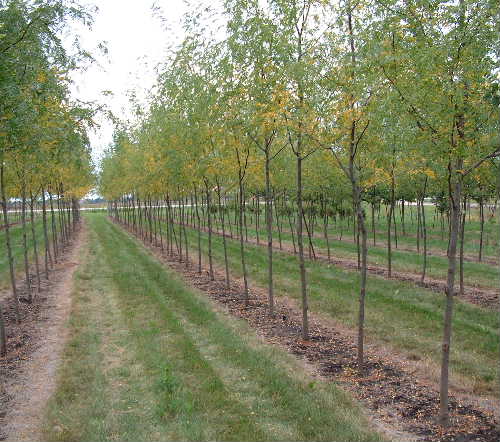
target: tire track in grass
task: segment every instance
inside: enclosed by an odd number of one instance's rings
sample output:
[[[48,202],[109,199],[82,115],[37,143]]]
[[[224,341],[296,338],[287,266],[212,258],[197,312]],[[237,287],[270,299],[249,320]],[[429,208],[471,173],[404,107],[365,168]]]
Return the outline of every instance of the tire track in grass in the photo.
[[[126,275],[113,271],[114,280],[123,295],[127,291],[127,296],[120,299],[122,309],[127,312],[127,323],[137,344],[138,353],[137,358],[144,361],[152,371],[151,374],[158,379],[157,387],[165,395],[157,405],[156,412],[159,418],[167,420],[172,417],[176,418],[178,425],[174,425],[172,439],[192,440],[219,439],[240,440],[250,434],[260,440],[268,439],[249,419],[250,412],[246,413],[242,403],[230,400],[223,382],[200,353],[192,339],[188,336],[171,308],[171,302],[160,283],[164,282],[169,285],[160,269],[151,269],[151,260],[127,238],[125,242],[121,232],[107,230],[106,238],[114,237],[124,242],[119,255],[125,260],[128,256],[134,259],[135,265],[134,270]],[[141,349],[150,348],[155,339],[163,336],[161,332],[167,332],[166,349],[153,354],[147,354]],[[113,248],[106,247],[108,264],[115,264]],[[133,326],[138,323],[147,323],[147,328],[139,329]],[[210,402],[203,403],[198,397],[210,398]],[[150,308],[155,308],[153,316]],[[154,364],[148,364],[151,359]]]
[[[204,439],[249,440],[270,440],[281,439],[280,435],[271,429],[264,431],[243,400],[233,401],[230,393],[207,359],[202,355],[193,341],[198,338],[199,329],[205,330],[220,349],[220,354],[243,372],[243,368],[249,369],[259,388],[257,397],[261,396],[271,400],[276,411],[265,407],[266,401],[262,401],[262,413],[276,412],[285,425],[296,424],[300,431],[298,440],[329,440],[333,438],[341,440],[380,440],[379,436],[368,428],[363,430],[366,425],[358,407],[334,386],[329,386],[322,395],[311,388],[309,382],[300,382],[289,375],[262,349],[252,349],[208,308],[207,303],[199,298],[180,281],[169,272],[136,241],[102,217],[96,220],[103,232],[102,240],[105,244],[107,264],[123,271],[123,263],[132,261],[126,257],[133,257],[133,268],[128,268],[126,273],[114,272],[115,282],[121,289],[121,305],[128,304],[126,311],[136,320],[148,311],[147,305],[156,310],[152,325],[173,334],[177,351],[182,351],[182,357],[163,355],[159,351],[153,352],[163,361],[167,358],[169,365],[163,372],[167,395],[192,392],[193,398],[190,419],[199,419]],[[143,356],[146,366],[155,357],[147,351],[148,341],[139,338],[139,357]],[[183,325],[179,321],[179,317],[187,319],[197,332],[191,337],[185,333]],[[181,373],[181,381],[186,381],[183,388],[170,379],[171,374]],[[116,253],[116,244],[120,241],[120,254]]]
[[[116,308],[115,289],[111,283],[109,270],[102,258],[102,249],[93,230],[87,256],[84,265],[77,274],[74,309],[71,320],[72,338],[65,352],[66,362],[59,374],[59,387],[48,408],[44,431],[47,440],[63,440],[67,441],[88,440],[113,440],[118,433],[123,440],[132,440],[134,436],[133,427],[141,427],[141,434],[154,434],[154,428],[147,430],[148,414],[143,408],[134,407],[134,413],[128,413],[137,400],[127,397],[131,388],[145,398],[149,397],[147,390],[140,388],[144,369],[133,358],[127,347],[129,331],[122,326],[123,322],[120,311]]]

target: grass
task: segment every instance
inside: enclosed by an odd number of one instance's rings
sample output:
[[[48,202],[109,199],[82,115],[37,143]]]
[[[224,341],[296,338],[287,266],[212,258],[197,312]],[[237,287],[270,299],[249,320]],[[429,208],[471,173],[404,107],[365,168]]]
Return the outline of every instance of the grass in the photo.
[[[332,384],[312,382],[292,357],[274,347],[262,344],[247,325],[216,312],[203,296],[190,289],[151,255],[139,243],[99,214],[88,214],[89,248],[76,275],[71,320],[71,337],[66,349],[60,371],[57,390],[48,407],[45,428],[45,439],[62,441],[151,440],[325,440],[372,441],[381,440],[381,436],[369,427],[359,408],[347,395]]]
[[[17,225],[10,228],[10,232],[11,246],[14,259],[15,272],[18,273],[24,268],[24,262],[22,230],[22,225]],[[5,240],[5,229],[0,232],[0,289],[4,289],[10,285],[9,269],[9,265]],[[35,220],[35,226],[40,264],[43,268],[44,247],[43,228],[42,220],[39,218]],[[28,256],[30,264],[34,262],[34,251],[31,228],[31,223],[26,223],[27,233]],[[51,232],[49,227],[49,241],[51,237]]]
[[[464,262],[464,280],[466,285],[476,285],[484,287],[497,289],[500,276],[499,267],[484,263],[474,262]],[[421,274],[423,262],[423,256],[416,252],[397,250],[393,243],[392,254],[392,265],[394,271],[406,272]],[[349,231],[344,236],[344,240],[339,240],[332,228],[329,234],[331,252],[332,256],[357,261],[357,249],[356,244],[350,241],[351,237]],[[427,277],[446,280],[448,263],[446,256],[427,256]],[[368,263],[387,268],[387,250],[385,246],[380,246],[374,247],[369,240],[368,249]],[[327,256],[327,244],[323,237],[314,236],[313,243],[316,251]],[[284,244],[292,248],[292,236],[289,232],[289,227],[285,225],[281,236]],[[262,244],[264,244],[267,233],[264,225],[260,224],[259,233]],[[250,225],[249,218],[248,235],[252,238],[256,238],[256,232],[255,225]],[[273,230],[273,240],[278,247],[278,232]],[[220,224],[214,218],[214,227],[217,226],[221,230]],[[305,236],[304,243],[307,254],[308,241]],[[321,229],[317,229],[316,235],[322,235],[322,225]],[[265,220],[261,216],[261,223]]]
[[[415,359],[422,359],[439,365],[441,354],[442,320],[445,299],[443,295],[400,281],[369,277],[366,306],[366,335],[374,342],[391,346]],[[453,326],[453,341],[451,353],[451,369],[457,383],[465,380],[473,390],[479,393],[492,393],[495,389],[498,378],[499,330],[498,313],[475,306],[457,299],[455,303]],[[356,327],[358,305],[359,277],[357,272],[318,262],[307,262],[307,278],[309,286],[309,298],[311,310],[322,313],[350,328]],[[273,261],[275,292],[277,296],[286,295],[298,300],[300,296],[300,285],[297,256],[276,252]],[[267,283],[267,257],[265,248],[246,244],[246,259],[251,283],[264,287]],[[237,277],[242,275],[238,241],[228,239],[228,254],[231,270]],[[213,244],[214,258],[221,267],[224,261],[221,236],[214,236]],[[187,229],[191,247],[196,244],[196,231]],[[202,234],[202,245],[205,256],[207,251],[208,235]]]

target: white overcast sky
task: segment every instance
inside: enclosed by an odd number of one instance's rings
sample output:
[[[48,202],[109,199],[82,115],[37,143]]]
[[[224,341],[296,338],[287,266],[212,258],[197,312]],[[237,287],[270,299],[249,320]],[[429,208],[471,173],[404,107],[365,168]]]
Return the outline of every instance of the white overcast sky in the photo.
[[[180,23],[183,15],[187,9],[183,0],[104,0],[94,0],[93,4],[100,9],[95,15],[95,23],[91,30],[80,28],[73,30],[79,34],[82,47],[94,54],[99,54],[97,48],[100,42],[105,42],[108,50],[107,56],[97,55],[98,62],[85,71],[74,75],[74,96],[85,101],[95,100],[106,103],[115,115],[122,117],[126,116],[128,106],[127,91],[136,90],[141,98],[141,91],[146,91],[155,83],[155,66],[166,58],[166,52],[168,47],[181,41],[184,35]],[[109,121],[100,120],[101,128],[91,136],[94,161],[97,163],[103,151],[112,140],[112,127]],[[155,2],[162,10],[162,15],[166,23],[153,14],[152,6]],[[114,95],[107,97],[101,95],[104,90],[112,91]]]

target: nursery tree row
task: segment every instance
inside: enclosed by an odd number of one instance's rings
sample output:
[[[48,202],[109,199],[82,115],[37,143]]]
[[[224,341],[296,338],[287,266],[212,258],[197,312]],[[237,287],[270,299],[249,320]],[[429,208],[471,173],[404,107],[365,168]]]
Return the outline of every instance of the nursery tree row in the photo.
[[[93,125],[92,118],[96,110],[92,104],[77,102],[70,95],[71,73],[92,61],[91,56],[82,50],[77,42],[68,49],[60,40],[69,23],[82,22],[90,25],[91,17],[88,11],[72,2],[8,0],[0,2],[0,198],[2,210],[1,230],[4,236],[12,290],[12,307],[17,323],[21,320],[19,298],[30,304],[41,287],[41,279],[49,279],[50,270],[57,262],[63,249],[76,229],[79,218],[78,200],[90,190],[94,182],[87,130]],[[23,276],[18,275],[18,266],[15,260],[15,246],[23,249]],[[2,355],[6,350],[6,334],[0,308],[0,342]],[[13,229],[22,229],[22,244],[12,244]]]
[[[190,213],[197,228],[201,229],[200,210],[205,207],[209,233],[212,229],[211,207],[230,204],[236,216],[245,286],[243,300],[248,303],[248,283],[245,270],[244,219],[250,205],[264,203],[263,222],[267,231],[269,315],[274,313],[273,274],[273,226],[276,212],[290,211],[302,285],[303,339],[309,339],[307,278],[305,261],[312,206],[324,221],[351,213],[353,233],[358,246],[360,281],[358,327],[358,369],[364,371],[364,325],[370,226],[366,216],[382,199],[388,206],[387,221],[388,272],[391,276],[391,251],[397,201],[416,202],[424,257],[427,253],[425,201],[433,199],[447,220],[447,301],[443,319],[440,421],[448,422],[448,379],[454,294],[461,236],[466,222],[465,208],[471,200],[479,201],[483,211],[497,200],[499,137],[499,82],[498,78],[499,16],[498,3],[492,0],[425,1],[405,0],[267,0],[225,0],[213,8],[187,14],[185,21],[186,38],[161,68],[147,108],[136,105],[136,120],[117,128],[113,144],[102,164],[101,189],[116,216],[136,216],[136,223],[151,223],[157,210],[181,211],[181,220]],[[167,233],[188,256],[187,236],[171,222]],[[221,222],[224,231],[229,213],[223,210]],[[121,205],[132,210],[119,215]]]

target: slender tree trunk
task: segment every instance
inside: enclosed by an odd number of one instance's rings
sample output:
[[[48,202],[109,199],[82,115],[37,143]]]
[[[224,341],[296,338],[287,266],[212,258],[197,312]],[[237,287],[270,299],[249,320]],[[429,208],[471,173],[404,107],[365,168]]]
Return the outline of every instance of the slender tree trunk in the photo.
[[[21,212],[22,216],[22,233],[23,247],[24,265],[26,282],[26,286],[28,297],[28,302],[32,303],[32,290],[31,285],[29,265],[28,250],[27,234],[26,219],[26,186],[23,178],[22,188],[21,192],[22,200]]]
[[[266,149],[265,168],[265,184],[266,188],[265,201],[267,240],[268,264],[268,294],[269,314],[272,318],[274,315],[274,302],[273,279],[273,246],[272,223],[272,200],[270,176],[270,162],[269,153]]]
[[[244,248],[243,229],[243,220],[245,216],[245,202],[243,180],[242,172],[240,170],[239,175],[239,208],[240,238],[240,255],[243,274],[244,284],[244,297],[245,307],[249,306],[249,294],[247,272],[246,265]]]
[[[206,192],[207,211],[208,233],[208,245],[209,267],[209,275],[211,280],[214,280],[213,260],[212,251],[212,220],[211,215],[210,196],[210,192],[209,185],[207,180],[205,180]]]
[[[274,210],[278,234],[279,247],[281,251],[282,249],[282,225],[281,216],[280,216],[278,207],[279,203],[279,197],[280,196],[276,197],[274,191],[273,194],[273,203],[271,209],[272,212],[272,207],[274,207]]]
[[[441,424],[447,426],[449,422],[449,363],[452,328],[453,306],[456,269],[456,260],[457,242],[459,234],[461,209],[461,205],[462,183],[457,171],[462,169],[463,165],[463,161],[458,159],[456,167],[449,166],[449,192],[450,208],[451,212],[450,217],[450,232],[448,252],[448,270],[446,292],[446,304],[444,318],[444,325],[442,345],[442,358],[440,384],[440,420]]]
[[[375,203],[374,200],[371,204],[371,219],[373,238],[373,245],[376,246],[376,236],[375,217]]]
[[[417,253],[420,253],[420,240],[422,235],[421,230],[421,212],[422,214],[421,207],[420,208],[421,202],[420,200],[417,196],[417,233],[416,237],[417,243]]]
[[[301,284],[302,314],[302,336],[304,340],[309,340],[308,308],[307,287],[305,264],[302,227],[303,218],[302,187],[302,159],[299,154],[296,161],[297,171],[297,207],[298,211],[297,218],[297,239],[299,255],[299,265]]]
[[[53,200],[52,194],[49,191],[49,196],[51,215],[51,219],[52,239],[53,253],[54,257],[54,261],[57,265],[58,259],[58,237],[55,219]]]
[[[421,216],[420,214],[421,221],[421,225],[423,237],[423,248],[424,246],[423,255],[423,268],[421,278],[421,283],[425,283],[424,282],[426,276],[427,264],[427,257],[428,253],[427,248],[427,232],[426,223],[425,210],[424,201],[426,193],[427,186],[428,180],[427,175],[424,183],[424,188],[422,196],[420,200],[420,204]]]
[[[40,270],[38,251],[38,247],[36,235],[35,222],[34,209],[35,199],[31,191],[30,196],[31,201],[30,210],[31,230],[32,236],[33,246],[34,250],[35,264],[37,283],[37,292],[39,293],[41,289]]]
[[[42,186],[41,192],[42,198],[42,218],[44,237],[45,254],[44,265],[45,274],[46,280],[49,280],[49,260],[52,265],[52,260],[51,256],[49,239],[48,236],[47,222],[46,205],[45,194],[45,190]]]
[[[195,209],[197,224],[197,230],[198,252],[198,273],[201,274],[202,272],[202,259],[201,238],[201,221],[199,212],[198,201],[197,188],[198,187],[194,186]]]
[[[405,222],[405,201],[406,200],[402,199],[401,204],[401,217],[402,231],[402,235],[405,236],[406,236]]]
[[[393,200],[394,196],[394,190],[391,185],[391,199],[390,203],[388,216],[387,221],[387,260],[388,274],[388,278],[392,278],[392,221],[394,208],[394,204]]]
[[[309,223],[308,224],[305,215],[305,213],[303,213],[303,223],[306,229],[308,240],[309,255],[309,259],[316,259],[315,251],[314,246],[312,240],[311,225],[312,227],[312,222],[311,218]],[[311,255],[312,252],[312,257]]]
[[[230,286],[229,267],[227,249],[227,245],[225,229],[225,216],[224,211],[222,205],[221,192],[221,188],[218,179],[216,179],[217,188],[218,202],[219,209],[221,216],[222,237],[223,243],[224,256],[226,287],[229,291]]]
[[[323,216],[323,227],[324,237],[327,247],[327,252],[328,262],[332,261],[331,260],[331,252],[329,239],[328,232],[328,219],[327,204],[325,200],[324,200],[322,195]]]
[[[480,262],[482,261],[483,249],[484,226],[484,202],[482,196],[479,200],[480,216],[480,235],[479,252],[478,261]]]
[[[466,204],[468,198],[464,197],[463,202],[463,209],[461,222],[460,229],[460,240],[459,263],[459,275],[460,291],[460,295],[463,296],[464,294],[464,239],[465,233],[466,211]]]
[[[292,241],[294,250],[294,254],[297,254],[297,252],[295,238],[294,230],[295,230],[292,224],[291,215],[291,213],[288,213],[287,217],[288,217],[290,228],[290,229],[292,236]]]
[[[364,333],[365,311],[366,284],[367,282],[367,233],[363,211],[361,203],[361,192],[355,178],[354,169],[354,164],[351,164],[350,170],[353,178],[352,184],[353,188],[353,198],[355,202],[357,217],[357,224],[358,224],[361,236],[361,259],[359,307],[358,316],[358,352],[357,357],[358,369],[361,374],[364,372]]]

